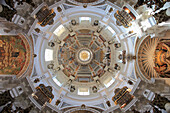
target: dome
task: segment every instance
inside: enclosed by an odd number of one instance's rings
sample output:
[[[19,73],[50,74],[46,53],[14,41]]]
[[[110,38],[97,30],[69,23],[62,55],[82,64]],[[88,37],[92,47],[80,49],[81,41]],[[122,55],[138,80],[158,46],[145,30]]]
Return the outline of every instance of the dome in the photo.
[[[0,79],[3,83],[0,83],[0,112],[8,111],[12,112],[49,113],[104,113],[114,112],[116,113],[125,112],[130,113],[135,111],[140,112],[145,112],[149,110],[153,111],[157,108],[166,110],[169,102],[169,71],[170,67],[169,60],[170,56],[169,25],[169,15],[166,15],[169,9],[166,5],[170,2],[159,0],[160,4],[147,2],[141,3],[143,1],[111,0],[56,0],[44,1],[40,0],[24,1],[15,1],[11,3],[5,0],[0,3]],[[163,103],[157,104],[161,101]],[[161,107],[165,105],[167,107]]]

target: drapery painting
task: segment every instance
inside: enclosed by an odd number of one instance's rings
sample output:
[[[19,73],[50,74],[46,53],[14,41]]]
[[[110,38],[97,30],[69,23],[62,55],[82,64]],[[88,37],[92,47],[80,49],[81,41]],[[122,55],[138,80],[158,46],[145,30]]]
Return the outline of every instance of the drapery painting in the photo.
[[[26,39],[23,35],[0,35],[0,74],[9,75],[17,75],[15,76],[20,77],[26,70],[29,64],[30,56],[30,48],[28,43]]]

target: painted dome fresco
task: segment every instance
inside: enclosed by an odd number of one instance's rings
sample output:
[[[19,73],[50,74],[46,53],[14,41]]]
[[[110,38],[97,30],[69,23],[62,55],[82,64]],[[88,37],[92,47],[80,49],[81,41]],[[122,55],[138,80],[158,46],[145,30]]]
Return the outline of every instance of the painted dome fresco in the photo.
[[[26,113],[112,113],[143,113],[148,112],[155,113],[159,112],[165,113],[170,111],[170,49],[170,26],[169,22],[170,2],[167,0],[162,1],[160,0],[145,1],[137,0],[22,0],[18,1],[12,0],[2,0],[0,3],[0,79],[0,111],[3,113],[17,113],[21,112]]]

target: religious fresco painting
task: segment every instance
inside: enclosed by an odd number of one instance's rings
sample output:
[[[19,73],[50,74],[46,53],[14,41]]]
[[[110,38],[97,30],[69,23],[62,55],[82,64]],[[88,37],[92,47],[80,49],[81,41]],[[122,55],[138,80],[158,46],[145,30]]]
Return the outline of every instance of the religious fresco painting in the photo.
[[[30,58],[30,48],[28,43],[26,39],[23,35],[19,34],[21,35],[0,35],[0,74],[9,75],[15,75],[19,78],[26,70],[29,64]]]
[[[168,39],[162,39],[158,44],[155,51],[155,56],[154,61],[155,59],[154,63],[155,61],[155,66],[154,68],[159,75],[161,77],[166,78],[170,78],[170,40]]]

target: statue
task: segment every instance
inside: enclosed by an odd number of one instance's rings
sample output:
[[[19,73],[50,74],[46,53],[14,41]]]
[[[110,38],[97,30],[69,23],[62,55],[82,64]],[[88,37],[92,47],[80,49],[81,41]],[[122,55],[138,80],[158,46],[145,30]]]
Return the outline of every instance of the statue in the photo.
[[[14,9],[15,8],[11,9],[8,7],[4,5],[2,5],[2,7],[3,11],[1,12],[0,13],[0,17],[6,18],[8,21],[12,21],[13,16],[18,12]]]
[[[11,90],[8,90],[6,91],[1,94],[0,95],[0,106],[2,106],[8,103],[9,102],[11,102],[11,104],[14,100],[15,99],[11,96],[10,91]]]
[[[170,103],[170,100],[169,100],[166,98],[156,93],[155,92],[155,97],[153,101],[149,103],[153,106],[156,106],[160,108],[161,109],[167,110],[165,108],[165,106],[166,103]]]

